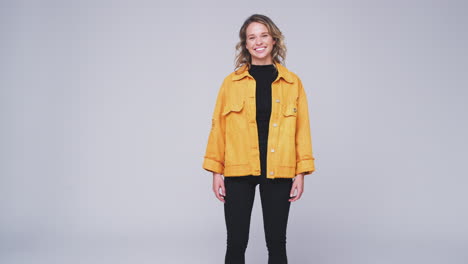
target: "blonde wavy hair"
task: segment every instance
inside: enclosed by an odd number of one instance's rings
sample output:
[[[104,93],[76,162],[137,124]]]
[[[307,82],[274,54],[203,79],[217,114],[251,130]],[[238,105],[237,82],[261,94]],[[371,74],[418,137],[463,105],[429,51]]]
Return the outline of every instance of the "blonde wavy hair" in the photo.
[[[236,70],[246,64],[250,70],[251,64],[251,55],[245,46],[246,46],[246,33],[247,28],[252,22],[256,22],[264,24],[267,28],[269,33],[276,42],[271,52],[273,62],[277,62],[285,66],[285,60],[287,51],[284,40],[284,35],[280,30],[270,18],[264,15],[258,14],[253,14],[246,19],[240,29],[239,34],[240,41],[236,44],[235,69]]]

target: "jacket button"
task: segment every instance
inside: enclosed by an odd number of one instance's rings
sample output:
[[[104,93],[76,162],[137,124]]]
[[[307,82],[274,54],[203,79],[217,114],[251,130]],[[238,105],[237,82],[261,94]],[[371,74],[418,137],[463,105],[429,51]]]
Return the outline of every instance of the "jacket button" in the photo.
[[[271,148],[271,152],[274,152],[276,150],[272,149]]]
[[[272,171],[271,170],[270,175],[273,175],[275,173]]]
[[[276,102],[279,103],[281,101],[278,99],[276,99]]]
[[[275,123],[272,125],[275,127],[277,127],[277,124]]]

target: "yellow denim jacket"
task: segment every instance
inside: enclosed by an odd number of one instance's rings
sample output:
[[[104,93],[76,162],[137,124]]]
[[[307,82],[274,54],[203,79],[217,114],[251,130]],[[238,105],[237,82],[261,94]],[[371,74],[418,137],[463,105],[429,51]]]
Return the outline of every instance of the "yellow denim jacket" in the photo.
[[[256,176],[260,175],[260,157],[256,116],[256,80],[248,73],[247,64],[226,76],[218,92],[205,154],[203,162],[203,168],[208,171],[222,174],[226,177],[252,175]],[[302,83],[298,76],[279,63],[275,62],[278,70],[278,76],[272,84],[272,108],[268,138],[268,143],[266,177],[270,179],[279,178],[294,178],[298,173],[311,174],[315,169],[309,119],[308,103]]]

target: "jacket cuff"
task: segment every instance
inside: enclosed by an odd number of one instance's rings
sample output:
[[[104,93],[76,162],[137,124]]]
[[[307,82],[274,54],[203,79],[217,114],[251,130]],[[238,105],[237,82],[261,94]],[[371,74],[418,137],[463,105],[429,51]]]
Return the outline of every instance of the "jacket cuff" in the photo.
[[[205,170],[222,174],[224,173],[224,168],[223,164],[215,160],[208,158],[204,158],[203,167]]]
[[[312,174],[315,170],[314,158],[310,159],[302,160],[298,162],[297,161],[296,171],[296,175],[302,173],[305,175]]]

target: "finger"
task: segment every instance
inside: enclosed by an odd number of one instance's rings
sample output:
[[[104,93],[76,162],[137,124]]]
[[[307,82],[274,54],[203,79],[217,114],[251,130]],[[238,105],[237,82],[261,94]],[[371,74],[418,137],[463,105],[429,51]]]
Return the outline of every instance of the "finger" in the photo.
[[[296,186],[292,187],[295,189],[293,190],[292,191],[290,195],[292,197],[288,200],[291,202],[293,202],[297,200],[300,195],[300,188],[299,188]],[[297,190],[296,195],[294,195],[294,191]]]
[[[214,189],[213,187],[213,192],[215,196],[215,197],[219,199],[220,198],[219,195],[219,189],[215,187]]]
[[[293,202],[294,202],[298,200],[300,196],[298,195],[291,197],[290,201]]]
[[[293,185],[290,191],[290,197],[293,197],[294,196],[294,192],[295,192],[296,187],[293,183]]]
[[[216,196],[218,199],[219,200],[222,202],[224,202],[224,198],[225,197],[221,196],[218,192]]]
[[[221,188],[223,196],[227,195],[226,194],[225,186],[223,185],[221,185]]]
[[[290,198],[291,199],[287,200],[291,202],[295,200],[295,198],[297,195],[295,197],[294,193],[294,189],[290,194]]]
[[[290,196],[289,200],[291,201],[293,199],[298,195],[293,195],[291,196]]]
[[[224,197],[224,195],[219,192],[219,189],[218,190],[217,195],[219,200],[222,202],[225,202]],[[220,188],[223,189],[221,186]]]

